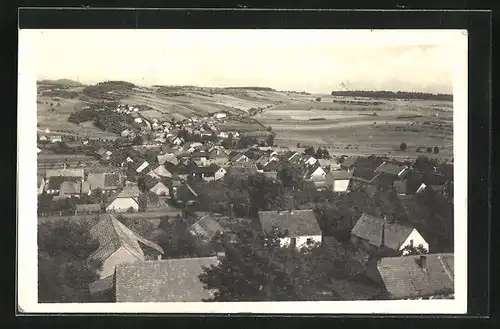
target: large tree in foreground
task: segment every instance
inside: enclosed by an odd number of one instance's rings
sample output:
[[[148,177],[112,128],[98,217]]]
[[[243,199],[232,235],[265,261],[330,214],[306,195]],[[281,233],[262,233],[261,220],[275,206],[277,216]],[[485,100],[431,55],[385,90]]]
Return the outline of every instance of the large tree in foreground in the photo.
[[[200,279],[208,289],[215,289],[216,293],[211,301],[282,301],[315,300],[317,290],[324,284],[332,263],[323,256],[321,248],[314,243],[299,250],[290,250],[289,248],[280,246],[280,239],[284,233],[276,231],[270,234],[264,235],[258,230],[246,227],[241,227],[232,242],[224,242],[225,256],[218,265],[209,267],[200,275]]]
[[[85,223],[66,220],[60,220],[53,222],[38,224],[38,302],[90,302],[90,296],[87,285],[99,278],[97,271],[101,265],[97,262],[88,262],[87,258],[98,248],[98,241],[91,238],[89,231],[89,225]]]

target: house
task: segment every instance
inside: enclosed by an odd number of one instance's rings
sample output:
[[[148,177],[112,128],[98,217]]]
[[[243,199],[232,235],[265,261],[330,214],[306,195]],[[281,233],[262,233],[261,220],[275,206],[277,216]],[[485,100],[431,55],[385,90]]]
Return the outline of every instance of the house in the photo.
[[[139,189],[135,184],[130,186],[125,186],[116,196],[109,204],[106,208],[106,211],[114,212],[118,212],[137,211],[139,210],[139,200],[138,200],[140,193]]]
[[[183,144],[184,142],[185,141],[181,138],[179,137],[175,137],[171,139],[170,140],[171,144],[178,146]]]
[[[46,193],[52,195],[57,195],[60,193],[60,189],[62,184],[67,181],[70,182],[80,182],[82,178],[76,177],[55,176],[53,176],[48,179],[48,182],[46,186]]]
[[[211,165],[204,167],[200,167],[196,168],[195,173],[194,171],[195,176],[202,179],[206,181],[215,181],[220,179],[224,177],[226,173],[227,172],[225,168],[217,166],[218,165],[212,164]]]
[[[138,162],[140,163],[136,168],[136,172],[139,173],[143,172],[149,165],[150,164],[146,161],[142,161],[144,162]]]
[[[46,182],[44,177],[39,175],[37,177],[37,194],[39,195],[43,194],[44,190],[45,190],[45,186]]]
[[[281,162],[275,161],[270,161],[262,167],[262,171],[267,172],[276,172],[276,173],[280,170],[282,165]]]
[[[49,139],[44,135],[40,135],[38,138],[38,140],[42,142],[45,142]]]
[[[318,162],[321,167],[326,171],[334,171],[342,169],[340,164],[336,159],[332,158],[330,159],[318,159]]]
[[[203,214],[201,218],[189,227],[189,232],[193,235],[200,237],[203,241],[209,242],[218,234],[222,234],[224,231],[223,227],[219,224],[212,214]]]
[[[54,135],[50,137],[51,144],[52,143],[62,142],[62,137],[57,135]]]
[[[164,153],[166,154],[159,155],[157,156],[157,160],[160,165],[162,165],[166,162],[169,162],[175,165],[179,164],[178,163],[178,160],[175,154],[173,153]]]
[[[200,166],[202,166],[206,165],[207,160],[208,156],[207,152],[203,151],[196,151],[191,154],[191,159],[195,162]]]
[[[131,131],[132,130],[126,129],[122,131],[121,134],[122,137],[126,137],[130,135]]]
[[[277,229],[285,234],[285,238],[281,238],[280,244],[283,246],[288,246],[293,249],[295,248],[299,249],[312,243],[316,242],[321,243],[322,239],[322,233],[313,211],[311,208],[307,210],[271,211],[259,211],[258,215],[261,226],[264,233],[268,233]]]
[[[60,176],[69,177],[77,177],[83,179],[85,176],[84,169],[79,169],[81,168],[75,169],[70,169],[64,168],[66,169],[47,169],[45,172],[45,176],[48,180],[52,177]]]
[[[291,161],[295,159],[300,157],[300,154],[297,152],[293,151],[289,151],[282,155],[282,160],[290,162]]]
[[[116,265],[114,291],[114,302],[201,302],[214,296],[215,291],[205,289],[204,285],[199,279],[199,275],[203,273],[205,267],[216,266],[219,261],[217,257],[202,257],[198,258],[190,258],[172,259],[157,261],[126,263]]]
[[[305,159],[304,162],[306,165],[311,166],[315,165],[318,161],[318,159],[315,159],[317,158],[311,156],[311,157]]]
[[[90,188],[90,184],[88,181],[78,180],[68,180],[61,183],[59,191],[59,195],[62,197],[79,197],[82,195],[90,195],[91,191]]]
[[[245,162],[250,162],[250,160],[246,155],[239,153],[237,153],[230,157],[230,161],[234,163]]]
[[[407,247],[421,247],[429,251],[429,244],[416,229],[408,224],[399,223],[395,221],[391,222],[386,219],[373,216],[363,213],[354,226],[351,231],[351,240],[354,244],[363,246],[370,251],[380,252],[382,254],[393,254],[402,252]]]
[[[170,189],[160,180],[159,179],[148,176],[146,176],[145,179],[145,184],[147,189],[155,194],[159,196],[169,197],[170,195]]]
[[[349,188],[352,177],[353,171],[348,171],[339,170],[337,171],[331,171],[326,174],[325,181],[325,187],[330,189],[335,192],[347,192]]]
[[[222,119],[227,117],[227,114],[223,112],[217,112],[212,115],[212,116],[217,119]]]
[[[391,257],[383,258],[378,262],[377,267],[390,299],[417,299],[424,298],[428,299],[441,298],[453,298],[454,290],[454,254],[450,253],[436,254],[414,255],[402,257]]]
[[[278,173],[276,172],[261,172],[261,174],[265,176],[265,177],[274,181],[277,181],[278,179]]]
[[[162,248],[156,244],[138,235],[132,231],[111,214],[101,214],[99,217],[99,222],[90,229],[90,235],[100,243],[98,249],[89,256],[88,260],[97,260],[102,262],[102,267],[98,274],[101,279],[105,278],[113,274],[117,265],[125,263],[130,263],[142,261],[151,261],[161,259],[164,252]]]
[[[37,146],[37,153],[40,153],[41,151]]]
[[[318,165],[314,165],[316,166],[310,166],[306,171],[304,178],[309,180],[316,181],[324,181],[326,177],[326,172]]]
[[[165,164],[157,166],[154,170],[153,168],[152,172],[160,178],[170,178],[173,176],[172,172],[167,169],[165,165]]]
[[[123,178],[120,174],[116,173],[88,173],[87,181],[90,185],[90,191],[95,192],[98,188],[103,193],[111,194],[116,192],[122,187],[123,183]]]
[[[398,180],[394,181],[393,186],[394,191],[400,196],[415,194],[418,194],[424,191],[427,186],[423,181],[420,185],[415,185],[411,186],[409,181],[406,179],[404,180]]]
[[[383,162],[380,166],[375,169],[374,172],[380,173],[384,173],[386,174],[395,176],[395,178],[400,179],[405,178],[403,177],[407,174],[409,170],[408,166],[393,164],[385,162]]]
[[[358,158],[356,157],[351,156],[344,159],[340,165],[341,168],[347,170],[352,170],[356,164]]]

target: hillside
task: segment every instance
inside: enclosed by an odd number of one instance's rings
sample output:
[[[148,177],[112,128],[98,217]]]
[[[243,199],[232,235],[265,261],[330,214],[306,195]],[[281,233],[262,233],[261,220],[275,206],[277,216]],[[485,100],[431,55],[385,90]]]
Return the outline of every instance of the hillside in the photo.
[[[191,86],[139,86],[123,81],[107,81],[95,85],[62,89],[58,86],[39,85],[38,104],[38,122],[41,129],[49,128],[53,131],[77,132],[75,134],[104,134],[91,121],[76,123],[67,121],[70,115],[87,107],[95,108],[114,107],[118,104],[131,105],[139,108],[140,115],[146,119],[171,120],[179,121],[191,117],[204,116],[223,111],[231,115],[231,119],[221,124],[220,128],[248,133],[254,131],[265,131],[268,126],[276,136],[275,142],[279,145],[292,146],[299,144],[331,147],[345,154],[376,154],[385,155],[398,152],[399,144],[404,140],[414,156],[417,149],[438,146],[441,151],[439,157],[450,157],[453,153],[453,103],[446,99],[429,99],[419,94],[411,96],[418,99],[395,97],[379,97],[386,92],[374,97],[358,96],[339,96],[311,94],[303,92],[281,91],[261,87],[215,88]]]
[[[85,85],[79,82],[69,79],[65,79],[47,80],[48,79],[44,80],[37,81],[37,84],[46,85],[52,85],[72,87],[80,87],[85,86]]]

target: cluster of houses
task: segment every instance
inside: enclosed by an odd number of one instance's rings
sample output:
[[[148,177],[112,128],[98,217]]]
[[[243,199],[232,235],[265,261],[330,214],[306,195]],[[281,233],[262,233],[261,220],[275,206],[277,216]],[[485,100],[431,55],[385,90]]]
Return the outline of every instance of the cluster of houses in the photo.
[[[331,279],[317,293],[338,300],[375,299],[419,299],[452,298],[454,293],[454,257],[452,253],[430,253],[430,245],[415,228],[407,224],[389,222],[385,219],[372,216],[368,214],[362,214],[351,232],[351,240],[347,242],[363,249],[368,256],[367,266],[363,281],[348,279]],[[162,259],[164,252],[160,246],[134,233],[111,214],[104,214],[91,230],[91,234],[99,241],[99,248],[88,258],[101,261],[103,265],[99,273],[100,279],[88,285],[90,292],[95,300],[117,302],[201,302],[214,296],[215,291],[205,289],[199,278],[204,266],[217,265],[225,255],[219,252],[207,257],[171,259]],[[337,248],[343,245],[332,237],[324,236],[312,210],[300,210],[274,211],[261,211],[257,214],[261,229],[265,234],[277,229],[286,234],[281,239],[281,245],[293,249],[299,249],[312,243],[318,243],[325,248]],[[189,228],[189,232],[208,242],[218,234],[232,234],[230,222],[224,215],[211,213],[195,213],[196,221]],[[428,251],[418,255],[406,255],[403,250],[413,246],[418,246]]]

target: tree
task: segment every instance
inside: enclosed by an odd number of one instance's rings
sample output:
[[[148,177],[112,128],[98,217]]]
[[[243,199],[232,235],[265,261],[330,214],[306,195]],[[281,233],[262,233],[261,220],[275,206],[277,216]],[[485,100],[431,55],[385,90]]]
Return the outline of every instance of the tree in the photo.
[[[409,246],[405,246],[401,251],[401,255],[403,256],[414,255],[420,255],[427,254],[428,252],[426,249],[421,246],[413,246],[407,245]]]
[[[436,145],[433,150],[434,155],[435,154],[439,154],[439,149]]]
[[[209,301],[283,301],[314,300],[317,289],[325,280],[330,271],[328,267],[330,263],[325,261],[325,257],[320,257],[321,251],[318,245],[305,246],[302,250],[294,250],[280,245],[280,238],[285,237],[284,233],[277,230],[264,234],[259,230],[248,227],[243,227],[237,231],[234,243],[223,241],[225,256],[218,265],[205,268],[199,277],[207,289],[216,289],[215,296]]]
[[[316,100],[318,102],[322,101],[321,100],[321,97],[317,97]]]
[[[296,147],[299,148],[301,147],[301,144],[299,143],[297,143]]]
[[[268,136],[266,141],[268,146],[272,146],[274,145],[274,141],[275,137],[274,134],[269,134],[269,136]]]
[[[154,240],[164,249],[164,258],[175,258],[192,257],[196,256],[196,238],[190,234],[188,224],[185,219],[184,219],[179,216],[175,219],[170,221],[168,217],[163,217],[160,222],[159,229],[154,234]]]
[[[407,148],[407,144],[404,142],[403,141],[400,145],[400,150],[402,151],[406,151]]]
[[[427,149],[427,153],[432,153],[433,150],[432,147],[428,147]]]
[[[314,156],[316,152],[315,151],[313,147],[311,146],[309,146],[305,148],[304,153],[306,155],[310,156]]]
[[[88,289],[88,284],[100,278],[97,273],[102,264],[96,261],[87,261],[88,257],[98,248],[98,241],[91,237],[88,224],[64,219],[53,222],[47,222],[38,225],[38,279],[39,283],[38,294],[39,302],[90,302],[91,298]]]

